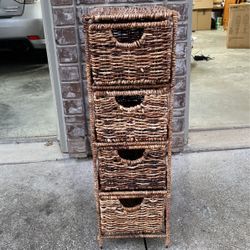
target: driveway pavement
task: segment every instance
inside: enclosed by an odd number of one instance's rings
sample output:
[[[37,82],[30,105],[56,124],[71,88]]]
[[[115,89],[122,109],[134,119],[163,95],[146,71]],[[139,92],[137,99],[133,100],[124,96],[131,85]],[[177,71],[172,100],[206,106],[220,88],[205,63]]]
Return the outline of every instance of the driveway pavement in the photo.
[[[18,159],[9,160],[5,154],[5,160],[0,162],[0,250],[39,249],[68,249],[72,250],[79,249],[94,250],[98,249],[96,238],[96,217],[93,184],[93,172],[91,160],[72,160],[59,153],[57,145],[46,147],[42,157],[37,150],[37,159],[35,153],[35,149],[43,146],[35,144],[22,144],[22,154],[16,154]],[[172,230],[172,245],[170,249],[184,249],[201,250],[210,249],[214,250],[228,249],[250,249],[249,226],[249,177],[250,149],[216,151],[180,154],[173,157],[173,186],[171,220]],[[155,250],[165,249],[163,241],[158,239],[124,239],[122,240],[107,240],[104,244],[104,249],[119,249],[138,250],[142,249]],[[32,153],[32,157],[23,157],[25,150]],[[3,144],[0,148],[0,154],[3,153]],[[12,146],[12,154],[16,147]],[[10,147],[6,143],[5,148]],[[31,146],[34,150],[30,151]]]

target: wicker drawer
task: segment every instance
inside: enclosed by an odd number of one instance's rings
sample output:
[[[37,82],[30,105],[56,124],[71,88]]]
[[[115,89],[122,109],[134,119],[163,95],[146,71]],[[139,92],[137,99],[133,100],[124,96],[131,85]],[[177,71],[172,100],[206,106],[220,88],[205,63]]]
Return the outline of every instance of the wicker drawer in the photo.
[[[144,84],[153,86],[167,83],[170,79],[171,75],[172,49],[172,43],[173,29],[171,26],[171,16],[168,20],[148,22],[106,23],[90,24],[87,31],[89,38],[89,54],[91,65],[92,86],[100,87],[105,86],[115,86],[119,87],[135,85],[140,86]]]
[[[121,142],[125,143],[130,142],[136,142],[167,141],[167,132],[169,117],[170,101],[169,99],[170,93],[162,89],[160,90],[128,91],[120,92],[112,91],[114,92],[94,92],[94,129],[95,127],[94,135],[96,138],[96,142]]]
[[[156,193],[152,194],[148,193],[136,193],[136,192],[131,195],[127,194],[121,195],[110,195],[104,196],[100,195],[100,204],[101,226],[101,233],[104,235],[129,234],[137,234],[158,233],[162,233],[164,230],[164,214],[166,207],[167,202],[166,195],[162,193],[158,194]]]
[[[129,147],[99,148],[97,154],[100,186],[100,190],[105,191],[147,190],[162,190],[166,189],[167,183],[167,164],[166,153],[167,151],[166,146],[133,146]]]

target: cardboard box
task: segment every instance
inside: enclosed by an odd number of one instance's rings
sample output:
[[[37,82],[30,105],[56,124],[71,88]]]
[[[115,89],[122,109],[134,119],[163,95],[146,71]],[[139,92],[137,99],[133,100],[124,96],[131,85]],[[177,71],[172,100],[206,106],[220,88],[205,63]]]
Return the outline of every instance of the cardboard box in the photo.
[[[236,0],[226,0],[225,2],[223,16],[223,24],[224,30],[227,30],[228,25],[229,13],[229,7],[231,4],[235,4],[236,2]]]
[[[213,0],[213,4],[222,4],[223,0]]]
[[[229,10],[229,18],[227,36],[227,47],[230,48],[250,48],[250,4],[246,3],[244,4],[238,4],[230,5]]]
[[[211,28],[211,21],[212,11],[210,10],[194,10],[192,14],[192,30],[210,30]]]
[[[192,31],[196,31],[197,30],[197,26],[198,16],[197,18],[198,14],[197,16],[197,11],[193,10],[192,13]]]
[[[199,10],[197,14],[197,20],[198,18],[197,25],[197,30],[210,30],[211,28],[211,21],[212,11],[210,10]]]
[[[193,8],[194,10],[203,9],[212,9],[213,7],[213,0],[193,0]]]

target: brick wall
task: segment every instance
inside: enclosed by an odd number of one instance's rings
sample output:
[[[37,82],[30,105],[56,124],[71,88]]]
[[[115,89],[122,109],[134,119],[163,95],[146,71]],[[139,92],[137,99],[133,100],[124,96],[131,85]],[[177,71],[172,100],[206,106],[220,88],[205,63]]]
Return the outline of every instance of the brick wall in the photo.
[[[60,78],[61,94],[62,94],[69,152],[72,156],[79,157],[84,157],[89,153],[88,139],[88,112],[85,74],[84,39],[84,35],[82,21],[82,15],[86,14],[88,10],[99,5],[111,5],[151,4],[163,4],[180,12],[181,16],[179,23],[177,38],[177,57],[176,76],[177,78],[175,90],[174,109],[174,140],[173,147],[176,152],[183,150],[185,139],[184,133],[187,116],[186,97],[188,83],[188,65],[190,61],[188,50],[188,15],[189,1],[169,1],[137,0],[49,0],[52,8],[54,30],[55,34],[55,40]]]

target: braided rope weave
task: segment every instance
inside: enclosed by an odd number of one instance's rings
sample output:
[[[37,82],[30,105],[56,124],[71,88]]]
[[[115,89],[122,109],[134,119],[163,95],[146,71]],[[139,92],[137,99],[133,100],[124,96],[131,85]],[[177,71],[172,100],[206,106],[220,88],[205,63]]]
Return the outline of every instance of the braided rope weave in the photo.
[[[141,143],[145,141],[166,141],[167,139],[168,111],[169,113],[169,92],[162,90],[125,91],[121,92],[114,91],[112,92],[95,92],[93,97],[94,101],[95,131],[97,142],[117,142],[121,141],[126,142],[136,142]],[[132,97],[143,98],[140,104],[132,107],[124,107],[117,102],[116,97],[121,97],[125,98]]]
[[[112,147],[98,148],[97,157],[99,170],[100,188],[101,191],[113,191],[132,190],[130,191],[139,190],[166,190],[167,185],[166,182],[166,164],[167,166],[166,157],[166,146],[162,145],[154,145],[142,146],[139,145],[135,146],[128,146],[124,147],[120,146]]]

